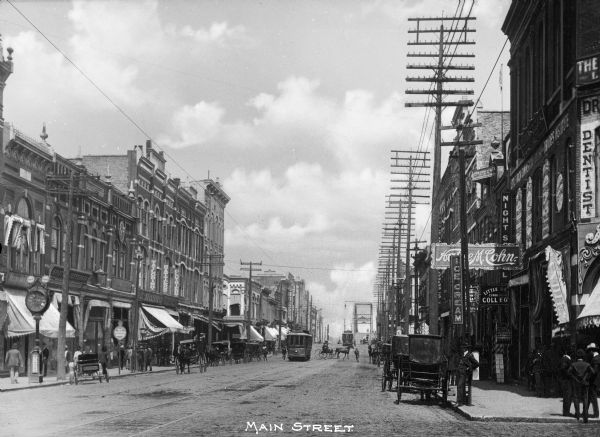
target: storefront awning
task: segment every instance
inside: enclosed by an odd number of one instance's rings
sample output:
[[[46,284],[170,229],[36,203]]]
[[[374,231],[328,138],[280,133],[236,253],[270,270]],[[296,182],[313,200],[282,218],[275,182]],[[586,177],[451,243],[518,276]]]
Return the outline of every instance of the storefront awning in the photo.
[[[6,337],[13,337],[27,335],[35,333],[36,324],[34,319],[25,304],[26,291],[6,290],[5,294],[8,304],[7,311],[9,322]],[[56,307],[51,304],[41,318],[39,326],[39,333],[47,337],[54,338],[58,338],[58,331],[60,315]],[[66,337],[75,337],[75,330],[67,321],[66,328]]]
[[[598,281],[595,286],[590,295],[583,309],[577,318],[576,323],[576,328],[585,328],[591,326],[600,326],[600,281]]]
[[[508,283],[508,287],[516,287],[522,285],[528,284],[529,282],[529,276],[528,274],[524,274],[510,279]]]
[[[260,342],[264,341],[264,337],[256,330],[254,326],[250,326],[249,340],[252,341],[256,341]]]
[[[181,324],[170,315],[165,308],[154,307],[150,306],[142,305],[143,310],[147,311],[150,315],[163,325],[164,328],[169,332],[181,332],[185,329]]]
[[[278,329],[268,327],[264,327],[264,336],[266,341],[276,341],[277,338],[279,334]]]
[[[206,316],[197,314],[193,314],[192,317],[197,320],[201,321],[204,323],[208,324],[209,320],[210,319]],[[213,328],[214,328],[220,332],[221,330],[221,328],[218,322],[214,321],[212,323]]]

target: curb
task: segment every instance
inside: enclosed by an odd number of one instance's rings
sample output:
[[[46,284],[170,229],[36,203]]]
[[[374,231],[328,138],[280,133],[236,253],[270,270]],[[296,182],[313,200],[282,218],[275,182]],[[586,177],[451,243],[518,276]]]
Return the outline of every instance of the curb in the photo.
[[[448,402],[449,407],[462,416],[471,421],[486,422],[509,422],[532,423],[569,423],[573,424],[584,423],[580,421],[576,421],[574,417],[538,417],[516,416],[495,416],[473,415],[466,411],[462,408],[451,402]],[[600,420],[590,418],[588,423],[600,423]]]
[[[65,381],[59,381],[44,383],[37,385],[29,384],[17,387],[5,389],[0,389],[0,393],[5,393],[9,392],[26,390],[35,389],[39,389],[49,387],[53,387],[63,385],[67,386],[71,385],[67,380]],[[157,373],[165,373],[173,370],[173,368],[168,368],[166,369],[155,370],[151,372],[140,372],[124,374],[109,375],[111,379],[128,377],[133,376],[135,377],[140,376]]]

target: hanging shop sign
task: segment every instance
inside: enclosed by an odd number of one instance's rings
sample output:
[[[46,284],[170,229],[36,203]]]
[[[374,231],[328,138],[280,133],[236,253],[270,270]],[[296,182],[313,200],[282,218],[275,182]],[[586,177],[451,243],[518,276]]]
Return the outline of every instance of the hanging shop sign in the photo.
[[[596,55],[577,61],[576,78],[576,86],[582,86],[594,83],[600,81],[600,55]]]
[[[600,96],[594,96],[586,98],[582,98],[580,107],[581,113],[580,136],[581,147],[580,148],[580,178],[581,182],[580,197],[580,214],[581,218],[592,218],[596,216],[596,197],[595,193],[596,189],[596,169],[594,161],[595,144],[599,140],[595,131],[600,127]]]
[[[451,295],[451,312],[452,323],[456,325],[463,325],[463,299],[462,288],[460,255],[453,255],[450,257],[451,279],[452,286]]]
[[[471,180],[474,181],[482,180],[491,178],[495,175],[496,167],[491,166],[493,167],[489,167],[473,171],[471,175]]]
[[[470,308],[470,312],[473,313],[477,312],[479,306],[480,298],[480,285],[476,284],[471,284],[469,290]]]
[[[490,270],[503,269],[512,270],[519,269],[521,265],[521,257],[520,248],[516,245],[512,244],[506,245],[491,244],[472,244],[468,245],[468,260],[470,269],[477,269]],[[460,255],[460,244],[433,243],[431,247],[432,253],[432,268],[442,270],[450,267],[450,258],[456,255]]]
[[[513,242],[513,224],[514,226],[513,217],[514,217],[513,210],[513,206],[511,194],[508,192],[504,192],[501,194],[500,221],[500,242],[503,244],[508,244]]]
[[[509,298],[508,289],[504,286],[491,286],[483,289],[481,295],[481,305],[484,306],[507,305],[509,302]]]

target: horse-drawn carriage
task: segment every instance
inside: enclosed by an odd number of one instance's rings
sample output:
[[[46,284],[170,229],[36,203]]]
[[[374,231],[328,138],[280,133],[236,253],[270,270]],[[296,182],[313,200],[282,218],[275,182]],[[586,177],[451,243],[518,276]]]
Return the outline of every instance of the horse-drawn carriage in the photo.
[[[247,357],[248,361],[254,361],[252,360],[260,361],[263,357],[263,346],[261,342],[255,341],[249,341],[246,343]]]
[[[76,385],[86,376],[90,377],[93,381],[97,376],[99,382],[102,382],[102,377],[100,365],[98,355],[94,353],[81,353],[76,362],[73,363],[73,371],[74,381]]]
[[[178,351],[176,358],[176,373],[184,373],[186,366],[187,368],[187,373],[190,373],[190,367],[197,364],[201,373],[206,371],[207,364],[205,343],[203,339],[189,339],[180,341]]]
[[[372,364],[377,364],[378,368],[379,367],[381,363],[381,359],[382,349],[383,342],[373,339],[370,344],[368,349],[369,355],[369,359]]]
[[[382,384],[382,391],[385,391],[387,385],[390,392],[392,389],[392,384],[397,378],[401,360],[406,358],[408,355],[408,336],[404,335],[394,336],[393,335],[391,343],[384,343],[381,347],[381,360],[383,361]]]
[[[247,362],[248,358],[247,341],[244,339],[233,339],[231,343],[231,359],[237,364],[241,362]]]
[[[225,364],[231,361],[230,345],[229,341],[215,341],[211,343],[211,350],[207,354],[207,358],[209,365],[213,366],[217,366],[222,363]]]
[[[446,401],[448,392],[447,369],[447,360],[442,351],[442,337],[434,335],[408,335],[408,356],[400,356],[399,365],[399,369],[397,373],[397,399],[396,404],[400,402],[403,393],[421,393],[421,398],[425,397],[430,398],[432,394],[441,394],[444,401]]]

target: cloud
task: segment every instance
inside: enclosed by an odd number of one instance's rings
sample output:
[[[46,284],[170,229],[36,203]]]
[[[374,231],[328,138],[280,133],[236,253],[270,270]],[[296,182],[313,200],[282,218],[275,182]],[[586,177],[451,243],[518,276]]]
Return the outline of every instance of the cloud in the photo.
[[[239,41],[245,39],[246,33],[244,26],[238,26],[230,27],[227,22],[216,22],[211,24],[208,29],[201,28],[199,29],[194,29],[188,25],[184,26],[179,30],[179,34],[185,37],[192,38],[194,41],[202,43],[216,43],[222,46],[223,45],[230,41]]]
[[[205,144],[216,138],[223,130],[222,120],[225,110],[216,103],[209,103],[202,101],[192,106],[186,105],[180,108],[173,114],[171,122],[173,131],[179,133],[178,139],[169,138],[165,136],[158,137],[158,143],[167,143],[174,148],[179,148],[188,147],[192,145]]]

